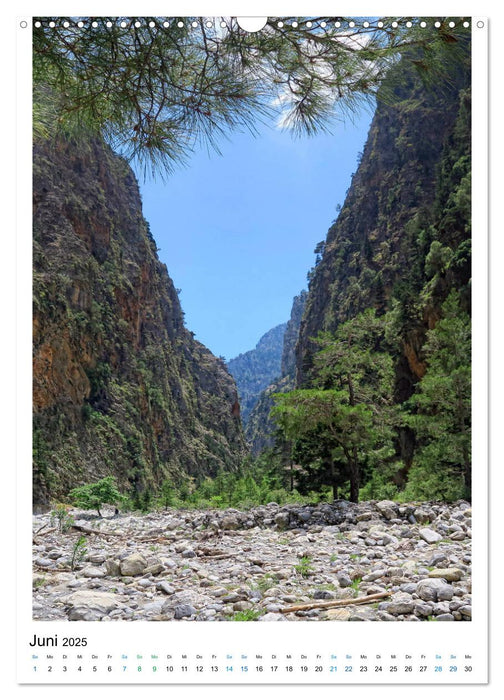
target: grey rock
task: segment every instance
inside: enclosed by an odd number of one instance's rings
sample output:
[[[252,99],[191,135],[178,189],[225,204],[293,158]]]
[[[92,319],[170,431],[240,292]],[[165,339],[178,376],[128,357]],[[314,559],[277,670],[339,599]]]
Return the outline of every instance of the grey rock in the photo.
[[[227,515],[221,519],[220,524],[221,529],[226,530],[238,530],[240,527],[240,523],[236,516],[231,515]]]
[[[187,549],[183,551],[181,555],[184,558],[193,558],[197,556],[195,551],[191,549]]]
[[[163,562],[164,567],[168,569],[174,569],[178,567],[178,566],[177,562],[172,559],[164,559]]]
[[[353,581],[350,577],[347,572],[343,572],[339,574],[338,573],[337,578],[338,582],[340,586],[344,588],[349,587],[351,586]]]
[[[150,574],[154,576],[159,575],[165,568],[161,561],[157,561],[153,563],[148,563],[147,567],[144,569],[143,574],[146,575]]]
[[[72,593],[66,600],[66,604],[80,612],[71,612],[72,617],[69,614],[69,619],[76,620],[81,619],[86,620],[95,619],[99,619],[119,605],[119,598],[114,594],[101,591],[88,591],[83,590]],[[88,611],[91,616],[85,615]]]
[[[395,502],[387,500],[382,500],[375,505],[377,509],[387,520],[391,520],[397,517],[399,513],[398,505]]]
[[[398,596],[394,601],[388,604],[386,611],[391,614],[398,615],[409,614],[413,612],[415,605],[415,601],[409,596]]]
[[[368,511],[358,514],[357,514],[356,518],[357,522],[368,521],[373,519],[373,513],[369,511]]]
[[[156,584],[156,589],[161,591],[167,595],[173,595],[175,592],[175,590],[171,584],[167,581],[161,581]]]
[[[223,602],[230,603],[240,600],[240,596],[235,592],[230,592],[223,596],[222,598]]]
[[[429,522],[430,518],[427,512],[421,508],[417,508],[414,512],[414,516],[416,521],[422,524]]]
[[[296,512],[296,517],[303,522],[307,522],[310,520],[311,516],[311,512],[308,510],[302,510]]]
[[[397,618],[393,615],[385,611],[378,610],[377,614],[377,618],[382,621],[393,621],[393,622],[397,621]]]
[[[40,557],[35,560],[35,564],[42,567],[47,568],[53,568],[55,567],[55,563],[52,559]]]
[[[265,614],[258,618],[258,621],[264,621],[268,622],[275,621],[282,621],[287,619],[283,614],[279,613],[271,612],[269,612]]]
[[[435,602],[445,600],[452,600],[454,593],[454,588],[442,579],[437,579],[424,579],[417,584],[416,594],[424,601],[433,601]]]
[[[136,585],[142,588],[149,588],[153,586],[153,581],[149,579],[142,579],[138,581]]]
[[[282,596],[282,598],[283,602],[288,603],[295,603],[297,600],[297,596],[293,595],[284,595],[286,596]]]
[[[454,621],[454,619],[455,619],[453,615],[449,613],[444,613],[435,617],[436,621]]]
[[[73,621],[97,621],[101,620],[105,617],[105,613],[99,610],[93,608],[81,607],[76,606],[71,608],[68,614],[68,620]]]
[[[81,571],[81,575],[88,578],[101,578],[106,576],[106,571],[97,567],[88,566]]]
[[[52,559],[54,560],[59,559],[63,556],[64,552],[63,552],[59,549],[54,549],[50,552],[47,552],[47,556],[46,554],[47,559]],[[87,557],[85,561],[89,561],[89,557]]]
[[[442,601],[435,604],[434,603],[433,610],[433,614],[437,616],[443,614],[452,612],[450,608],[450,605],[448,601]]]
[[[431,558],[428,563],[429,566],[436,566],[443,561],[447,561],[447,555],[445,552],[439,551],[435,552]]]
[[[121,572],[120,561],[112,559],[108,559],[105,563],[106,572],[107,576],[116,577],[121,576]]]
[[[276,525],[279,530],[284,530],[288,528],[290,522],[290,518],[288,513],[284,512],[280,512],[275,516],[274,520]]]
[[[418,617],[427,617],[432,615],[433,610],[433,606],[427,603],[423,602],[416,602],[413,612]]]
[[[149,615],[156,615],[161,614],[163,603],[162,599],[161,601],[154,601],[147,604],[143,606],[143,612]]]
[[[352,611],[348,621],[373,621],[378,619],[376,612],[373,610],[363,608],[358,610]]]
[[[183,604],[181,605],[177,605],[174,609],[174,618],[178,620],[186,617],[190,617],[196,614],[196,609],[192,606],[188,604]]]
[[[147,566],[147,560],[142,555],[138,553],[127,556],[120,564],[121,576],[136,576],[142,574]]]
[[[171,531],[183,527],[184,523],[182,520],[178,519],[173,519],[164,524],[166,529]]]
[[[464,531],[455,531],[450,535],[450,539],[454,541],[461,541],[465,539],[466,539],[467,535]]]
[[[86,559],[88,562],[96,564],[103,564],[106,560],[106,555],[101,552],[99,553],[90,554]]]
[[[437,542],[442,539],[442,535],[429,528],[422,528],[419,530],[419,534],[422,539],[429,544],[433,544]]]
[[[461,614],[464,619],[472,619],[472,609],[470,605],[464,605],[460,607],[459,607],[457,612]]]
[[[435,569],[429,572],[429,577],[434,578],[442,578],[447,581],[454,582],[462,580],[463,573],[460,569],[452,567],[454,568],[439,569]]]
[[[215,597],[222,597],[227,595],[229,591],[225,588],[223,587],[219,587],[210,591],[210,594]]]
[[[374,571],[370,573],[365,575],[362,580],[365,582],[372,582],[383,577],[387,575],[387,574],[386,570],[382,569]],[[362,559],[360,563],[362,564]]]

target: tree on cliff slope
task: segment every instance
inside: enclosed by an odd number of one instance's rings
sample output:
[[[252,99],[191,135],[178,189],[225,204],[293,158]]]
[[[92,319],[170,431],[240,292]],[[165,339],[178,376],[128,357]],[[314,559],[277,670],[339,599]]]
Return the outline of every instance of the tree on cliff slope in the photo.
[[[316,356],[316,364],[312,384],[317,388],[296,390],[285,394],[275,394],[276,405],[272,411],[278,425],[286,438],[293,441],[296,459],[310,472],[318,472],[318,480],[332,486],[335,498],[339,486],[350,480],[350,501],[358,502],[363,467],[375,468],[393,455],[393,365],[391,356],[385,351],[385,323],[383,318],[376,317],[374,310],[369,310],[341,325],[334,336],[325,333],[318,341],[322,348]]]
[[[411,412],[410,421],[416,433],[419,444],[410,475],[408,489],[413,495],[431,499],[452,500],[471,497],[471,326],[469,316],[460,310],[459,295],[453,290],[443,306],[443,317],[429,333],[424,349],[427,369],[409,403]]]

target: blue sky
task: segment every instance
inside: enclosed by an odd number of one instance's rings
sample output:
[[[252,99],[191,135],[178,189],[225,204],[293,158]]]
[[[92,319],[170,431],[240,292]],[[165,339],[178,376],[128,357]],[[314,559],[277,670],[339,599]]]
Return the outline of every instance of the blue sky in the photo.
[[[353,124],[349,121],[333,127],[331,135],[323,134],[310,138],[294,139],[289,132],[270,127],[262,127],[257,137],[245,133],[234,133],[220,144],[221,155],[203,149],[193,154],[187,167],[178,168],[167,181],[145,181],[139,176],[144,213],[160,251],[158,256],[166,265],[176,287],[182,289],[180,297],[188,328],[215,354],[229,359],[254,347],[261,335],[276,325],[288,320],[293,297],[306,287],[306,274],[314,263],[314,246],[326,237],[327,230],[337,215],[336,206],[343,203],[353,173],[357,167],[357,155],[363,149],[371,118],[370,111],[363,111]]]

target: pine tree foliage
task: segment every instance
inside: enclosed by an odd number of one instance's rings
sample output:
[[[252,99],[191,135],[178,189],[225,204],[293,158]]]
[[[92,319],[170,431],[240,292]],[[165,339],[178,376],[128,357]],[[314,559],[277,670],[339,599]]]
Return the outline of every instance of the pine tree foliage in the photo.
[[[294,442],[300,439],[305,442],[294,446],[296,456],[310,472],[324,470],[323,483],[331,484],[336,498],[337,488],[348,480],[350,484],[349,500],[358,501],[363,469],[385,462],[394,454],[392,449],[394,409],[392,402],[394,377],[392,359],[385,349],[385,319],[376,317],[375,310],[370,309],[340,326],[334,336],[323,334],[317,341],[323,347],[316,356],[315,367],[311,383],[315,388],[297,390],[275,396],[276,405],[272,412],[285,438]]]
[[[115,150],[158,173],[169,172],[177,162],[183,162],[199,143],[218,150],[219,139],[235,129],[254,131],[258,120],[276,120],[295,134],[310,134],[330,128],[331,121],[354,114],[364,101],[373,97],[392,63],[407,55],[424,81],[449,81],[449,66],[466,52],[467,30],[460,19],[452,28],[447,18],[436,29],[430,18],[424,28],[416,18],[386,18],[355,23],[351,18],[309,18],[287,17],[269,19],[265,28],[256,34],[242,31],[235,18],[146,18],[43,18],[36,23],[33,42],[34,129],[39,138],[62,131],[66,134],[100,133]],[[386,91],[382,90],[381,99],[387,99]]]
[[[416,392],[407,404],[410,410],[409,421],[417,435],[418,446],[415,464],[412,470],[407,490],[417,496],[447,500],[471,497],[471,328],[469,316],[460,309],[459,294],[453,290],[443,305],[443,317],[428,334],[425,350],[427,369],[419,384]]]

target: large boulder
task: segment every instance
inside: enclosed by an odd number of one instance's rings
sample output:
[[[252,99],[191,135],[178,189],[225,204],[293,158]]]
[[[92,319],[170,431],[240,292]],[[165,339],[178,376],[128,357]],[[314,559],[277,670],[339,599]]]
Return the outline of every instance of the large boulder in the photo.
[[[433,578],[431,579],[423,579],[417,584],[416,593],[423,601],[432,601],[436,602],[446,600],[451,600],[454,595],[454,589],[445,579]]]
[[[121,576],[135,576],[143,574],[148,565],[147,560],[142,555],[138,553],[134,553],[123,560],[120,565]]]

